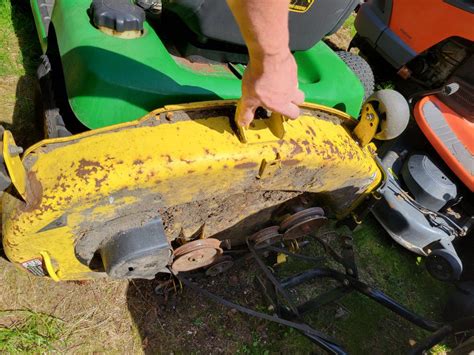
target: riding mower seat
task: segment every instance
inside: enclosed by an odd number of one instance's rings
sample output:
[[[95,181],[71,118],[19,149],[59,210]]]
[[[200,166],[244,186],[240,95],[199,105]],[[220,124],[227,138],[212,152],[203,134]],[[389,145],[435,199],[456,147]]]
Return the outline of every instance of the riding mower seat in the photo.
[[[295,51],[303,51],[311,48],[326,35],[334,32],[339,28],[355,7],[358,2],[357,0],[328,0],[315,2],[311,1],[292,1],[290,6],[296,11],[290,12],[289,20],[290,40],[290,50]],[[246,47],[238,26],[226,2],[222,0],[168,0],[163,3],[163,10],[176,14],[188,28],[194,32],[201,43],[205,43],[210,40],[223,42],[234,45]]]

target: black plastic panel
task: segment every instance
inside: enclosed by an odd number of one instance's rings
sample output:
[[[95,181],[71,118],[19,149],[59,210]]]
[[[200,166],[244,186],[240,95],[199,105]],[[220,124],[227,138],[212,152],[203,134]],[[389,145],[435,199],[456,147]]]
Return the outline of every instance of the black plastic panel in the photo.
[[[474,1],[470,0],[444,0],[444,2],[445,2],[460,9],[474,14]]]

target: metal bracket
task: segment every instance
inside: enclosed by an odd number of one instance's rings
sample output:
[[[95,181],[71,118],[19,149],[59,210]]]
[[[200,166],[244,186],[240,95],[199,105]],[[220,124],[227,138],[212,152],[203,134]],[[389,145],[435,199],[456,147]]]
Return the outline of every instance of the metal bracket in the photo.
[[[270,160],[262,159],[262,160],[257,177],[258,179],[262,179],[270,177],[274,175],[276,171],[277,171],[282,167],[281,164],[282,157],[281,157],[280,153],[277,153],[275,158],[274,160]]]
[[[279,139],[283,139],[285,134],[285,130],[284,123],[287,119],[285,116],[273,111],[269,118],[263,120],[268,128],[275,137]],[[246,133],[247,128],[243,127],[239,125],[236,118],[239,116],[242,109],[241,101],[238,101],[234,119],[235,129],[236,133],[241,143],[247,143],[248,139]]]
[[[25,168],[21,160],[20,155],[24,150],[20,147],[16,146],[14,139],[10,131],[5,131],[3,135],[3,158],[8,171],[8,173],[13,184],[20,195],[24,199],[26,199],[27,182],[27,176]]]
[[[362,147],[364,147],[371,142],[371,140],[375,137],[379,123],[379,118],[375,110],[375,109],[371,103],[365,103],[361,111],[361,117],[359,122],[353,131],[354,136],[359,142]]]

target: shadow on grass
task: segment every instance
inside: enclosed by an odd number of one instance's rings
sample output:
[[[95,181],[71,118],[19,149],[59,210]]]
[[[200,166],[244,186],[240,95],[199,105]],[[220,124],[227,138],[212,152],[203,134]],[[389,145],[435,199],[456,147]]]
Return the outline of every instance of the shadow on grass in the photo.
[[[22,63],[25,74],[19,78],[16,84],[16,90],[15,103],[12,120],[12,124],[4,124],[5,128],[12,131],[17,144],[25,148],[42,139],[43,135],[41,105],[39,94],[38,84],[36,76],[36,68],[39,63],[39,58],[41,54],[41,50],[37,38],[34,21],[28,1],[19,0],[21,1],[12,1],[12,12],[11,17],[15,33],[18,39],[22,59]]]

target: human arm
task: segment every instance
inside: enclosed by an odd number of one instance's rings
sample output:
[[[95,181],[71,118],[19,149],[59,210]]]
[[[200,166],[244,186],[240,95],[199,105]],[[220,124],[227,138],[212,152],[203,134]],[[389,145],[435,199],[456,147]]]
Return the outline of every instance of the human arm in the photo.
[[[297,70],[296,63],[289,49],[288,10],[289,4],[288,0],[227,0],[241,31],[248,48],[250,60],[242,80],[242,96],[237,116],[237,121],[240,126],[248,127],[252,121],[257,108],[261,106],[269,110],[280,113],[294,119],[298,117],[300,112],[298,105],[304,101],[304,93],[298,89]]]

